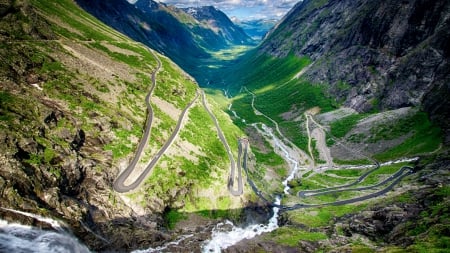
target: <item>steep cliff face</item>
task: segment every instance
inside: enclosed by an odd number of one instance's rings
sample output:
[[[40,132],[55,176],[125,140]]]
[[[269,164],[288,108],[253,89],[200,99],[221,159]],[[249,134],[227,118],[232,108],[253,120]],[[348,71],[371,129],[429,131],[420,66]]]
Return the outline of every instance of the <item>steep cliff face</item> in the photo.
[[[280,58],[292,53],[298,56],[308,56],[312,61],[312,65],[301,75],[314,83],[323,83],[329,85],[329,92],[347,105],[359,111],[367,111],[373,109],[388,109],[425,104],[425,108],[433,115],[437,112],[447,115],[449,102],[441,99],[439,94],[448,94],[450,74],[448,41],[450,37],[450,3],[444,0],[424,1],[419,0],[399,1],[367,1],[363,0],[353,1],[311,1],[307,0],[299,3],[293,8],[277,27],[270,32],[260,47],[260,51]]]
[[[198,86],[190,77],[167,58],[113,30],[88,14],[70,0],[51,2],[38,0],[22,1],[3,1],[0,6],[0,217],[5,220],[42,226],[36,220],[7,209],[17,210],[65,221],[71,231],[93,250],[113,250],[124,251],[156,245],[174,235],[167,229],[175,222],[172,216],[181,217],[175,210],[193,215],[200,209],[203,213],[217,209],[225,202],[227,208],[239,210],[247,198],[231,199],[226,188],[228,161],[213,124],[199,99],[195,101],[177,137],[162,160],[152,171],[151,177],[132,193],[120,195],[111,188],[119,173],[127,167],[143,134],[147,113],[145,100],[152,83],[152,73],[157,70],[160,60],[161,68],[156,75],[156,84],[151,97],[154,124],[147,147],[136,168],[144,168],[150,159],[168,141],[183,110],[197,95]],[[217,199],[205,202],[200,206],[192,204],[212,189]],[[217,117],[238,137],[240,132],[220,112]],[[200,231],[213,221],[205,219]],[[195,229],[197,223],[184,229]],[[197,139],[199,132],[205,136]]]

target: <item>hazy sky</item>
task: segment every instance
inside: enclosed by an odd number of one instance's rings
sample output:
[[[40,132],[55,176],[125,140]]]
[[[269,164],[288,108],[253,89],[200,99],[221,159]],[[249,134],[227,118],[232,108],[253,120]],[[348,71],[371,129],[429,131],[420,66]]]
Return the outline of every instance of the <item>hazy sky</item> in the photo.
[[[179,7],[204,6],[212,5],[226,13],[230,17],[234,16],[242,20],[266,18],[274,18],[279,19],[291,9],[299,0],[228,0],[162,0],[156,1],[161,2]],[[129,2],[135,2],[135,0],[129,0]]]

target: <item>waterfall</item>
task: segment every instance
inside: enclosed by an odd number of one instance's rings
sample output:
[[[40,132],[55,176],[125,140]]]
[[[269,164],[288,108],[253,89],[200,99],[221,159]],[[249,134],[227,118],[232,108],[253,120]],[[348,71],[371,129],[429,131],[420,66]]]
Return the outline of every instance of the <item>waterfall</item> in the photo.
[[[274,215],[270,218],[267,225],[263,224],[257,224],[249,225],[245,227],[239,227],[235,226],[232,222],[228,221],[224,223],[220,223],[213,229],[212,234],[212,238],[203,245],[202,250],[204,253],[211,252],[221,252],[221,250],[233,245],[244,239],[250,239],[258,235],[265,233],[270,232],[278,228],[278,221],[279,207],[273,207],[273,211]],[[232,227],[231,231],[222,231],[219,229],[225,225],[231,225]],[[277,197],[274,203],[278,206],[281,202],[281,198]]]
[[[67,233],[59,231],[57,232],[44,230],[14,223],[10,223],[4,220],[0,219],[0,252],[30,253],[36,253],[59,252],[64,253],[68,252],[79,253],[86,253],[90,252],[88,248],[82,244],[73,236]]]
[[[258,235],[272,231],[278,228],[278,223],[279,207],[273,207],[273,215],[269,220],[267,225],[263,224],[254,224],[243,227],[235,226],[232,222],[228,221],[224,223],[219,223],[212,232],[212,238],[203,245],[202,250],[204,253],[211,252],[221,252],[221,250],[233,245],[244,239],[250,239]],[[270,128],[262,124],[262,128],[265,135],[272,139],[274,146],[280,150],[287,162],[291,165],[291,169],[289,175],[282,183],[284,187],[284,193],[289,195],[289,189],[288,182],[294,178],[296,173],[300,169],[296,160],[290,156],[287,146],[273,134]],[[221,228],[225,225],[231,225],[232,227],[231,231],[222,231]],[[281,201],[281,197],[277,196],[274,202],[275,206],[280,205]]]

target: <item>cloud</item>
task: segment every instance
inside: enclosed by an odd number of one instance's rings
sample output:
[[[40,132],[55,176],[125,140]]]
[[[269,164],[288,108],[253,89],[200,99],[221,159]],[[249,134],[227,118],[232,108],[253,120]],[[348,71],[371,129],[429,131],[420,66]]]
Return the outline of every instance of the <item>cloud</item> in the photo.
[[[280,19],[285,14],[299,1],[297,0],[280,0],[276,1],[268,0],[158,0],[160,2],[176,6],[182,8],[194,6],[213,6],[223,11],[230,16],[235,16],[240,19],[249,19],[272,18]]]

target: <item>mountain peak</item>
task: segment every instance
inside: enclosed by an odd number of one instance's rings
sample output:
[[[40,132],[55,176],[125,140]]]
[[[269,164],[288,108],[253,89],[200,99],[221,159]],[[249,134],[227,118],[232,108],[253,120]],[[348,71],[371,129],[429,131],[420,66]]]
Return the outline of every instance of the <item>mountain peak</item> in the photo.
[[[203,6],[201,7],[194,7],[184,8],[183,10],[187,13],[192,16],[197,20],[212,27],[216,32],[221,34],[229,41],[235,44],[247,44],[253,42],[251,38],[246,34],[242,28],[233,23],[231,19],[224,13],[221,10],[217,9],[213,6]]]

